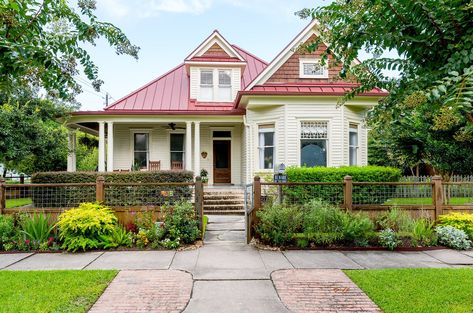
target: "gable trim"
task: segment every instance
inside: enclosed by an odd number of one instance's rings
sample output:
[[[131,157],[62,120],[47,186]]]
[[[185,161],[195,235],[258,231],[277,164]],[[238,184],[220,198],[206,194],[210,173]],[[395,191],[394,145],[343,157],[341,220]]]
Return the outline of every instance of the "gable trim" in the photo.
[[[211,47],[216,43],[230,56],[237,57],[241,62],[246,62],[245,60],[232,46],[217,30],[213,30],[215,31],[208,37],[188,56],[184,59],[187,61],[191,59],[196,56],[199,56],[204,53]]]
[[[297,46],[306,41],[314,34],[319,37],[320,33],[315,29],[314,29],[316,25],[318,25],[317,21],[314,19],[285,47],[255,79],[247,86],[245,90],[250,90],[256,85],[262,85],[294,54],[293,49]]]

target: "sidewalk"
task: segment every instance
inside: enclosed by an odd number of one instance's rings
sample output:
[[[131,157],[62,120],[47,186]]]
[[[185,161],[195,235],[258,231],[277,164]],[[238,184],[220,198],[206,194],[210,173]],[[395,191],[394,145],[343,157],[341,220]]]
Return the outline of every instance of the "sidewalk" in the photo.
[[[340,289],[333,289],[335,293],[323,294],[327,289],[324,284],[344,286],[341,290],[353,291],[353,303],[362,303],[365,307],[358,312],[373,312],[379,309],[365,298],[340,270],[345,269],[402,268],[428,268],[473,267],[473,251],[465,251],[461,252],[445,249],[417,252],[300,250],[282,251],[263,251],[242,243],[241,224],[234,216],[222,219],[216,218],[210,223],[204,247],[189,251],[145,251],[69,253],[34,253],[0,254],[0,270],[107,269],[123,270],[112,283],[96,304],[92,311],[97,312],[104,311],[113,302],[117,311],[138,312],[178,312],[186,308],[184,312],[281,312],[300,311],[301,305],[313,305],[315,296],[329,302],[315,302],[319,305],[330,305],[330,301],[339,298],[336,293]],[[137,286],[143,289],[143,297],[133,298],[120,296],[120,292]],[[303,292],[297,295],[293,290],[310,290],[309,294]],[[160,309],[152,305],[157,302],[161,303]],[[286,295],[292,294],[296,294],[298,299]],[[180,294],[177,298],[166,296]],[[97,307],[101,302],[103,307]]]

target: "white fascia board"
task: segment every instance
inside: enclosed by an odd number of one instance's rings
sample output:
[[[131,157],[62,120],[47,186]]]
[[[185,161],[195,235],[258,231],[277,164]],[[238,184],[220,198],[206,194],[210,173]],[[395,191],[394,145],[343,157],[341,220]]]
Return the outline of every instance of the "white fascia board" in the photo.
[[[231,45],[218,31],[214,31],[210,36],[191,53],[185,60],[190,59],[196,56],[200,56],[208,50],[212,45],[216,43],[229,55],[237,58],[242,61],[246,61]]]

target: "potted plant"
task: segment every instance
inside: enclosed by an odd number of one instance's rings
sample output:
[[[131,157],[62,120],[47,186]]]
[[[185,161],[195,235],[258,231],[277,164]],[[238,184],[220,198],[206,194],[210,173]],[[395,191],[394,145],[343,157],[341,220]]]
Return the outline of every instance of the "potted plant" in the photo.
[[[208,171],[205,169],[201,169],[200,174],[201,179],[204,185],[205,183],[205,186],[208,182]]]

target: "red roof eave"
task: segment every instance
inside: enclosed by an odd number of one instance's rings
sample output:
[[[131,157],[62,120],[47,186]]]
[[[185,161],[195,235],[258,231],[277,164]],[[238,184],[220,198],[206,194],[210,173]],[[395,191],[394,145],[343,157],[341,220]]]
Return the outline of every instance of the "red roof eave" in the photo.
[[[72,113],[72,116],[102,115],[164,115],[245,115],[245,109],[233,109],[231,110],[212,111],[208,111],[202,110],[203,111],[175,110],[170,110],[166,111],[162,110],[126,110],[94,111],[77,111]]]

